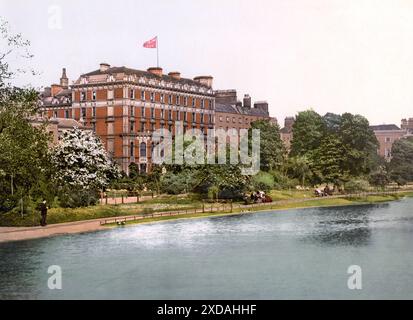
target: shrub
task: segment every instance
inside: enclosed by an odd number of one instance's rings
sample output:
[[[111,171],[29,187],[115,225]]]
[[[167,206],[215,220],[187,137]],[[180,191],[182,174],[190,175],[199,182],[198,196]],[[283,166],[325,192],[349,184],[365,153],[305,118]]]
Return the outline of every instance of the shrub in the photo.
[[[274,178],[271,174],[266,172],[260,171],[259,173],[252,177],[252,185],[254,190],[259,190],[267,192],[274,188]]]
[[[60,192],[59,197],[60,206],[64,208],[71,208],[86,207],[91,205],[95,205],[98,203],[100,194],[98,190],[94,190],[88,189],[80,190],[74,189],[75,190],[65,189]]]
[[[361,179],[353,179],[351,180],[350,180],[344,184],[344,189],[348,192],[352,193],[357,192],[361,192],[368,191],[370,187],[369,183],[367,180]]]
[[[288,176],[281,173],[277,171],[273,171],[271,172],[274,178],[274,188],[277,189],[289,189],[294,188],[298,185],[300,185],[300,183],[298,180],[298,179],[288,177]]]
[[[161,182],[161,191],[169,194],[179,194],[184,192],[185,189],[184,178],[176,174],[170,173],[172,174],[166,174],[163,178]]]

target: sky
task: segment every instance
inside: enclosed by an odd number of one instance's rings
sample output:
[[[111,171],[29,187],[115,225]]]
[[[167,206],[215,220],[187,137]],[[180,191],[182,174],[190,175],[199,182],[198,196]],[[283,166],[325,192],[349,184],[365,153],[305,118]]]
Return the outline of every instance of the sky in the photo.
[[[268,100],[271,114],[282,124],[285,116],[294,116],[297,112],[311,108],[321,114],[350,112],[365,115],[372,124],[394,123],[399,125],[402,118],[413,117],[413,0],[202,0],[119,0],[115,1],[79,0],[0,0],[0,16],[9,22],[11,31],[22,35],[31,42],[30,52],[35,56],[30,61],[14,59],[10,65],[32,67],[39,73],[35,76],[23,75],[14,80],[16,84],[43,87],[59,81],[62,67],[66,67],[70,81],[75,80],[83,73],[96,70],[101,62],[143,70],[156,65],[156,50],[142,48],[144,42],[158,35],[160,64],[164,72],[179,71],[183,77],[192,78],[199,75],[210,75],[214,77],[214,89],[236,89],[240,101],[247,92],[254,101]]]

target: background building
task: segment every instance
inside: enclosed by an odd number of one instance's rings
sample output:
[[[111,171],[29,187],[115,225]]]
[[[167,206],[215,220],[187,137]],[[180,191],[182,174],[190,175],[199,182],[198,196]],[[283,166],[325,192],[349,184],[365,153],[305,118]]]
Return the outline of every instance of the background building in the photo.
[[[392,156],[391,152],[392,148],[394,142],[406,136],[408,132],[406,129],[400,129],[397,125],[393,124],[384,124],[382,125],[376,125],[370,127],[374,132],[379,144],[378,154],[382,157],[387,161],[390,161]]]
[[[407,130],[409,133],[413,134],[413,118],[408,118],[410,119],[402,119],[401,124],[401,129]]]
[[[265,101],[256,101],[252,107],[252,98],[247,94],[245,95],[242,102],[237,100],[237,94],[236,90],[216,90],[215,95],[216,108],[215,111],[216,117],[215,128],[227,130],[230,129],[235,129],[239,132],[239,129],[246,129],[250,128],[251,123],[257,120],[269,120],[277,123],[276,118],[271,118],[268,109],[268,103]]]
[[[284,121],[284,126],[280,131],[281,140],[282,140],[287,151],[288,152],[290,151],[291,147],[291,142],[293,138],[293,125],[295,121],[295,118],[293,117],[286,117]]]

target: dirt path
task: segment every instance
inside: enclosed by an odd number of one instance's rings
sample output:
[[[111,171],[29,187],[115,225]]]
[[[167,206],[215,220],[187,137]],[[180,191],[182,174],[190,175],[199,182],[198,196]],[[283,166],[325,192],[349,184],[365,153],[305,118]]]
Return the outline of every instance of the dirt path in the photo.
[[[24,240],[40,238],[59,235],[66,234],[70,234],[94,231],[104,229],[108,229],[100,225],[100,219],[94,220],[82,221],[49,225],[45,227],[0,227],[0,242],[6,242]]]

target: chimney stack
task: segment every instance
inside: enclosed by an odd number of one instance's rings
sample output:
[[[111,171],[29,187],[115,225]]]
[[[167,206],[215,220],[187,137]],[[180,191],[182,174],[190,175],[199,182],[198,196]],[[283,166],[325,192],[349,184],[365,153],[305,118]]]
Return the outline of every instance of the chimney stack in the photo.
[[[155,75],[159,77],[162,77],[163,71],[163,69],[159,67],[152,67],[147,69],[148,72]]]
[[[251,107],[251,96],[250,98],[249,94],[245,94],[243,100],[243,104],[244,108],[246,108],[250,109]]]
[[[175,72],[170,72],[167,74],[171,77],[176,80],[180,80],[181,78],[180,72],[173,71]]]
[[[110,65],[106,63],[100,63],[100,72],[106,72],[110,67]]]
[[[217,102],[215,103],[236,105],[237,101],[237,94],[236,90],[232,89],[228,90],[217,90],[214,92],[216,101]]]
[[[198,83],[207,87],[211,88],[213,83],[213,77],[211,76],[198,76],[193,79],[193,80]]]
[[[295,121],[295,118],[293,117],[286,117],[284,121],[284,127],[289,128],[287,129],[292,129],[292,127]]]
[[[51,87],[51,96],[55,96],[60,92],[64,89],[63,88],[61,85],[57,84],[52,84]]]

